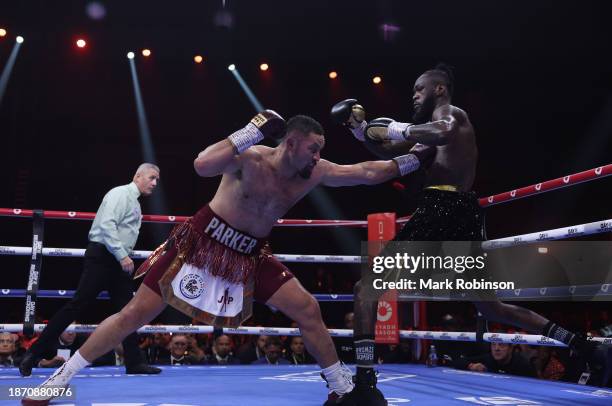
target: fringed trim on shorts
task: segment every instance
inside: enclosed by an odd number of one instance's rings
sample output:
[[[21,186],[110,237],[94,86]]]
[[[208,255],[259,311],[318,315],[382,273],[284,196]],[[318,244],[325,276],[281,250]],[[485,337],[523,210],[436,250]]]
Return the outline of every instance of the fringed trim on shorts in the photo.
[[[199,268],[207,268],[210,274],[221,278],[231,283],[245,283],[253,276],[259,262],[263,255],[272,255],[268,243],[256,255],[245,255],[234,250],[212,239],[198,231],[189,221],[176,226],[171,233],[167,243],[173,243],[177,250],[185,256],[185,262]]]

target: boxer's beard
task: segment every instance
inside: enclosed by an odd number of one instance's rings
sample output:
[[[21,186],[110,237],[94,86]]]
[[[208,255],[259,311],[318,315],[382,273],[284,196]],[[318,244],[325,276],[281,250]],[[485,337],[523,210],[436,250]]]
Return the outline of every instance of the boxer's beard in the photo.
[[[299,170],[298,173],[299,176],[304,179],[309,179],[316,165],[316,161],[313,160],[312,163]]]
[[[422,124],[427,122],[431,120],[432,115],[435,109],[435,98],[431,96],[428,96],[417,110],[416,109],[413,115],[413,124]]]
[[[298,174],[301,178],[305,179],[309,179],[311,176],[313,167],[307,166],[299,171]]]

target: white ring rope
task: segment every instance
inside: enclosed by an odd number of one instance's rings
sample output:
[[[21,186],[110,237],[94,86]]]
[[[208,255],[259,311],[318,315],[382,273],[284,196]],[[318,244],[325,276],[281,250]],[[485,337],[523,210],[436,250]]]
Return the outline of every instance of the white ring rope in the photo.
[[[566,347],[565,343],[540,335],[494,333],[484,333],[483,342],[496,342],[510,344],[523,344],[562,347]],[[450,332],[399,330],[400,338],[411,339],[476,342],[476,332]],[[222,328],[224,334],[282,336],[297,336],[301,335],[300,329],[294,328],[256,327],[245,327],[235,328]],[[192,325],[146,325],[137,330],[138,333],[184,333],[209,334],[214,332],[214,328],[210,326]],[[65,330],[80,333],[93,332],[98,325],[78,325],[72,324]],[[17,333],[22,331],[23,324],[0,324],[0,332],[6,332]],[[329,334],[333,337],[353,337],[352,329],[328,329]],[[612,338],[593,337],[588,339],[606,344],[612,344]],[[42,332],[47,324],[35,324],[34,332]]]
[[[309,255],[287,254],[277,254],[273,255],[280,261],[285,262],[310,263],[361,263],[361,256],[326,255]],[[70,257],[83,257],[85,254],[85,249],[69,248],[43,248],[43,256]],[[27,256],[31,255],[32,247],[6,246],[0,246],[0,256],[4,255]],[[153,251],[131,251],[130,257],[136,259],[146,259]]]
[[[485,250],[528,244],[535,242],[555,240],[608,232],[612,231],[612,219],[598,221],[577,225],[542,231],[490,240],[483,242],[482,247]]]
[[[599,221],[554,229],[490,240],[483,242],[481,247],[485,250],[530,244],[531,243],[555,240],[608,232],[612,231],[612,219],[608,219]],[[275,254],[276,258],[283,262],[306,263],[361,263],[361,256],[325,255]],[[43,256],[79,257],[83,257],[85,253],[85,249],[68,248],[43,248]],[[0,256],[7,255],[27,256],[31,255],[32,247],[6,246],[0,246]],[[132,251],[131,257],[137,259],[146,259],[153,251]]]

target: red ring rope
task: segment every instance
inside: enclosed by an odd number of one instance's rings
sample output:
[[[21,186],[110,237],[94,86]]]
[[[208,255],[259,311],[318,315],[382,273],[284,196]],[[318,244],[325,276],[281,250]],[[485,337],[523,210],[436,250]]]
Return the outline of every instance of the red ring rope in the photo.
[[[479,199],[479,204],[484,207],[506,202],[566,187],[612,175],[612,163],[596,168],[528,186]],[[300,226],[334,226],[357,227],[367,227],[367,221],[359,220],[321,220],[299,219],[279,219],[276,225],[281,227]],[[86,212],[44,210],[44,218],[65,219],[93,220],[96,213]],[[184,216],[152,215],[143,215],[142,222],[169,223],[180,223],[185,221],[190,217]],[[28,209],[6,208],[0,208],[0,216],[27,217],[32,217],[33,211]],[[398,222],[405,222],[408,218],[399,218]]]

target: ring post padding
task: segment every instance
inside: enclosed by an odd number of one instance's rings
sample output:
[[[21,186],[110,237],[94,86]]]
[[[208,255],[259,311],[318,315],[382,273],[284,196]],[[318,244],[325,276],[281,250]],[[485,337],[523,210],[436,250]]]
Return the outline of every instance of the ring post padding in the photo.
[[[399,320],[397,298],[397,292],[391,291],[383,294],[379,299],[377,307],[377,320],[375,326],[375,335],[376,343],[395,344],[399,344]],[[374,256],[379,255],[384,246],[385,242],[393,239],[396,234],[396,213],[374,213],[367,216],[368,228],[368,256]]]
[[[44,212],[41,210],[33,210],[33,232],[31,257],[26,295],[23,328],[23,334],[28,337],[32,336],[34,332],[34,328],[36,308],[36,302],[39,286],[40,276],[42,269],[44,225]]]

